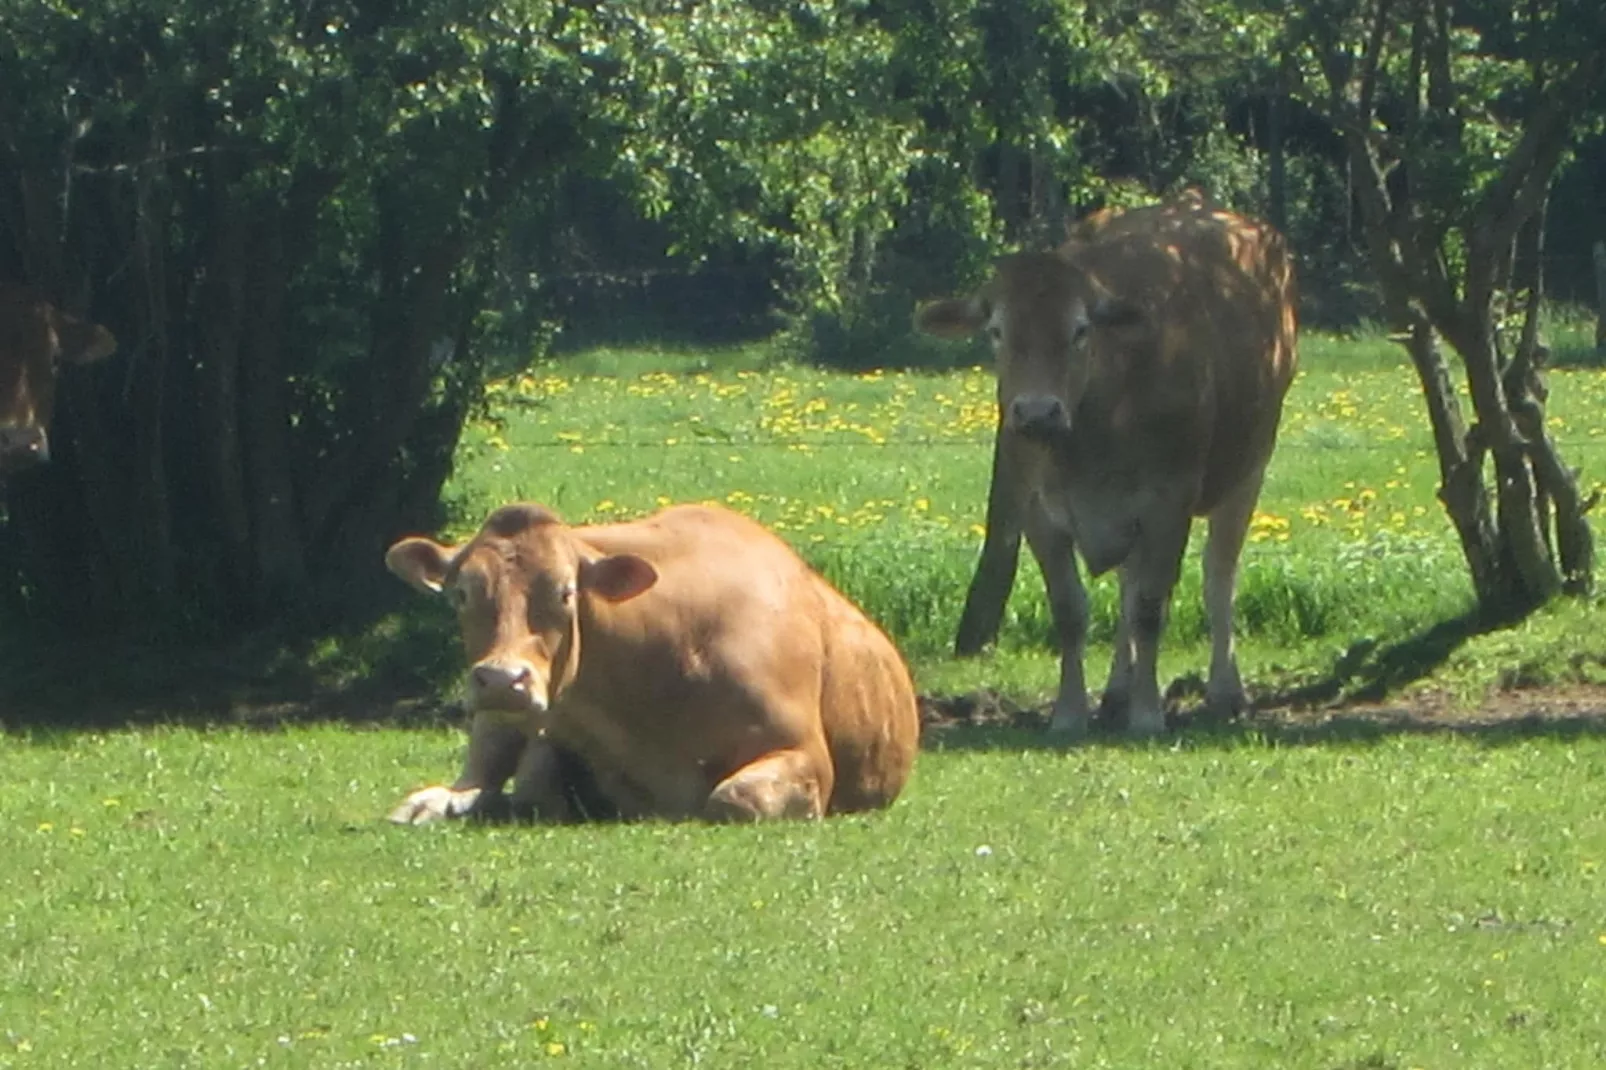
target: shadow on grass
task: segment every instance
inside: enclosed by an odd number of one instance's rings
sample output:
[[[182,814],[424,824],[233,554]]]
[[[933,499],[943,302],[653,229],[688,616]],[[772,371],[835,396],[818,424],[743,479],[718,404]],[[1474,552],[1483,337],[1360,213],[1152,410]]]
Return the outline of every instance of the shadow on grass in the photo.
[[[1337,657],[1328,671],[1262,689],[1252,695],[1253,710],[1233,719],[1213,718],[1203,706],[1204,680],[1196,675],[1176,680],[1166,694],[1170,732],[1159,742],[1185,746],[1234,746],[1249,742],[1282,745],[1364,745],[1407,734],[1448,734],[1496,745],[1537,738],[1562,740],[1606,736],[1606,688],[1543,689],[1514,684],[1469,711],[1439,693],[1390,699],[1403,687],[1430,677],[1467,641],[1511,625],[1516,621],[1468,614],[1435,624],[1395,643],[1359,640]],[[992,691],[962,695],[922,699],[923,747],[930,749],[1055,749],[1071,745],[1047,735],[1048,711],[1022,706]],[[1148,746],[1152,743],[1127,741],[1115,726],[1098,723],[1084,746]]]
[[[349,632],[312,639],[264,636],[218,648],[160,645],[81,648],[18,644],[0,644],[0,731],[33,734],[148,726],[233,727],[271,731],[292,725],[334,723],[366,728],[432,728],[464,725],[464,714],[451,695],[461,669],[455,623],[443,612],[393,612]],[[1509,624],[1467,616],[1441,622],[1397,642],[1358,641],[1338,656],[1327,671],[1257,690],[1252,713],[1225,722],[1207,717],[1202,706],[1203,681],[1195,676],[1176,680],[1166,696],[1172,730],[1161,742],[1185,746],[1231,746],[1249,742],[1296,745],[1365,744],[1404,734],[1449,733],[1499,743],[1524,739],[1606,736],[1606,689],[1509,690],[1470,713],[1432,694],[1389,700],[1401,687],[1429,677],[1466,641]],[[1046,735],[1047,711],[1022,705],[995,691],[921,698],[922,746],[928,749],[1059,749],[1067,744]],[[1097,726],[1086,746],[1138,747],[1109,726]]]
[[[237,727],[273,729],[292,724],[339,723],[370,727],[420,727],[459,722],[462,715],[449,696],[461,669],[456,623],[445,613],[393,612],[343,632],[321,634],[264,634],[222,645],[170,642],[72,645],[11,639],[0,645],[0,732],[85,731],[140,726]]]

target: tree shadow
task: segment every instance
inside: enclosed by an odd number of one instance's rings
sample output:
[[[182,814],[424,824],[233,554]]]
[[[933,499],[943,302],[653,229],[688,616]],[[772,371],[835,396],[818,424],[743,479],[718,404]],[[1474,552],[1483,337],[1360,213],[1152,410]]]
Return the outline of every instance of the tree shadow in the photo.
[[[154,725],[275,729],[294,724],[341,723],[365,727],[429,727],[462,722],[462,712],[452,695],[452,682],[462,673],[455,622],[433,613],[392,613],[339,632],[290,628],[225,643],[31,640],[8,635],[0,645],[0,732],[27,734],[110,730]]]
[[[1475,710],[1466,711],[1441,693],[1392,698],[1405,686],[1428,678],[1469,640],[1515,624],[1516,618],[1469,614],[1436,623],[1391,644],[1368,638],[1350,644],[1325,671],[1251,690],[1252,709],[1231,719],[1212,715],[1203,704],[1204,680],[1195,673],[1175,680],[1166,692],[1168,733],[1160,739],[1179,746],[1237,746],[1249,741],[1280,745],[1367,745],[1400,735],[1449,734],[1498,745],[1536,738],[1569,739],[1606,736],[1606,688],[1582,687],[1560,689],[1514,686],[1482,702]],[[922,748],[943,750],[1062,749],[1074,746],[1129,747],[1154,745],[1125,738],[1117,725],[1096,722],[1088,739],[1072,744],[1049,736],[1047,709],[1021,705],[994,691],[922,698]]]

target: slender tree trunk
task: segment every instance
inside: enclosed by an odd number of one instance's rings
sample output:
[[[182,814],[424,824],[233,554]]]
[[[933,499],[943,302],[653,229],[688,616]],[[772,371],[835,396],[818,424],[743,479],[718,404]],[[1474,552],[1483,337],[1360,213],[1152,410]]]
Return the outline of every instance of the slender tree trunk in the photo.
[[[211,598],[225,605],[238,605],[237,596],[252,589],[250,516],[245,491],[239,383],[244,313],[244,277],[246,273],[246,223],[222,166],[213,168],[208,217],[207,271],[197,290],[197,306],[191,318],[196,324],[199,358],[198,425],[203,428],[204,471],[216,522],[217,551],[212,554]]]
[[[1597,350],[1606,353],[1606,241],[1596,241],[1593,246],[1592,250],[1597,301],[1597,317],[1595,343]]]
[[[294,179],[282,203],[273,197],[265,198],[253,212],[252,247],[255,253],[248,270],[241,388],[245,451],[244,461],[256,582],[251,598],[261,611],[268,611],[307,584],[306,538],[301,523],[292,441],[291,402],[285,358],[287,306],[292,268],[292,250],[310,249],[319,205],[336,184],[334,176],[318,172]]]
[[[1268,197],[1270,222],[1281,233],[1287,234],[1287,189],[1284,129],[1288,90],[1288,57],[1285,53],[1280,63],[1269,102],[1267,124],[1268,168]]]

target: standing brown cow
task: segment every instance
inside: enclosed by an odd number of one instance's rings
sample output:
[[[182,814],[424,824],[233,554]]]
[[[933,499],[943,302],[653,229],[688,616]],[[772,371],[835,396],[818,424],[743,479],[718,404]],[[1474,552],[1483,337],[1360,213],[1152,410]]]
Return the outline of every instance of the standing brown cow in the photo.
[[[1273,228],[1194,198],[1095,219],[1056,252],[1005,257],[979,293],[929,304],[916,315],[920,330],[956,338],[986,329],[996,353],[1000,411],[987,540],[959,641],[965,647],[989,612],[976,603],[1007,592],[1021,530],[1043,570],[1061,647],[1062,667],[1051,728],[1061,733],[1085,734],[1090,717],[1082,664],[1088,613],[1077,553],[1093,575],[1119,568],[1121,616],[1102,712],[1126,716],[1133,735],[1154,734],[1165,726],[1155,667],[1159,639],[1194,516],[1210,518],[1203,574],[1213,650],[1206,699],[1213,708],[1237,711],[1245,701],[1233,647],[1233,599],[1241,550],[1276,436],[1282,401],[1296,369],[1296,284],[1285,242]]]
[[[107,329],[63,313],[30,289],[0,282],[0,478],[49,459],[48,426],[54,411],[56,369],[60,363],[81,364],[101,359],[115,351],[116,341]]]
[[[571,817],[562,770],[565,754],[581,758],[607,802],[622,815],[732,819],[817,816],[887,806],[899,794],[910,772],[919,737],[916,702],[908,670],[888,637],[771,532],[727,509],[701,506],[675,506],[638,522],[571,528],[542,506],[518,503],[494,511],[471,541],[455,548],[417,537],[400,540],[387,552],[387,567],[418,589],[446,594],[458,611],[475,714],[465,768],[455,784],[414,791],[390,816],[399,823],[416,823],[485,810],[511,777],[514,806],[556,821]]]

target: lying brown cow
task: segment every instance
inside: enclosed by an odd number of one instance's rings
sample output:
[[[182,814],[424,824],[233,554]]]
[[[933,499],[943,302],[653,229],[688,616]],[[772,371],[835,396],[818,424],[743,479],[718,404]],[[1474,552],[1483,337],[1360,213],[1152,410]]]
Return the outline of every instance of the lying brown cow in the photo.
[[[0,478],[50,458],[47,428],[54,410],[56,369],[59,363],[80,364],[99,360],[115,351],[116,341],[107,329],[63,313],[30,289],[0,282]]]
[[[414,791],[390,816],[395,822],[415,823],[487,810],[511,777],[513,806],[553,821],[572,818],[561,768],[565,754],[579,756],[619,815],[737,819],[815,816],[887,806],[906,784],[918,742],[918,714],[908,670],[887,636],[776,537],[757,524],[723,508],[680,505],[637,522],[571,529],[540,505],[516,504],[496,510],[470,542],[453,548],[419,537],[400,540],[387,552],[386,566],[418,589],[445,593],[457,609],[470,666],[468,685],[475,714],[465,767],[455,784]]]
[[[1233,648],[1233,601],[1239,559],[1296,363],[1296,285],[1283,238],[1267,225],[1224,211],[1195,195],[1174,203],[1100,217],[1076,230],[1060,251],[1007,256],[980,292],[927,305],[916,316],[920,330],[955,338],[986,329],[995,347],[999,384],[1000,424],[989,505],[989,531],[957,645],[969,646],[1006,595],[1022,530],[1044,573],[1061,646],[1062,668],[1051,728],[1074,735],[1087,731],[1090,715],[1082,667],[1088,607],[1076,553],[1094,576],[1118,567],[1121,581],[1120,623],[1101,713],[1127,716],[1129,731],[1140,736],[1163,730],[1164,716],[1155,673],[1158,643],[1194,515],[1210,517],[1203,574],[1213,648],[1206,700],[1214,709],[1239,710],[1245,701]]]

